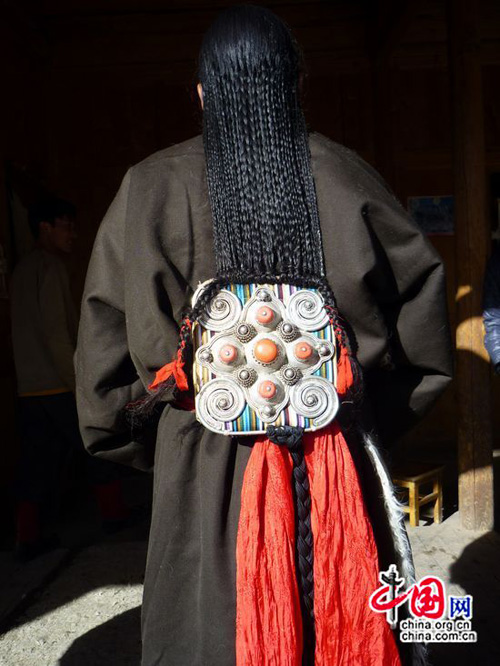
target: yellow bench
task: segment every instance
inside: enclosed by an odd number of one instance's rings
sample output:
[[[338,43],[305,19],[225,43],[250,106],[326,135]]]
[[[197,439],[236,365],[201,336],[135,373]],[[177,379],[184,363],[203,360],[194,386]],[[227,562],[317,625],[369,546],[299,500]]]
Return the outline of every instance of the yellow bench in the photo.
[[[408,490],[408,505],[403,507],[404,511],[409,514],[411,526],[419,526],[419,521],[420,507],[430,502],[434,502],[434,522],[439,524],[442,520],[442,472],[445,466],[433,466],[429,464],[417,462],[407,462],[402,466],[392,470],[392,476],[394,485],[402,488]],[[420,486],[432,483],[433,487],[433,492],[420,496]]]

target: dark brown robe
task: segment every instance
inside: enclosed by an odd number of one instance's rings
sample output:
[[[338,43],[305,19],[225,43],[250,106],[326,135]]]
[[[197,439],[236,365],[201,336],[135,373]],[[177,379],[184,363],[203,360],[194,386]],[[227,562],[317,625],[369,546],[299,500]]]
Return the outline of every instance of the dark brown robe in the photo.
[[[175,356],[181,314],[197,284],[215,276],[211,211],[208,197],[202,137],[198,136],[157,153],[129,170],[98,232],[88,272],[83,300],[76,362],[78,403],[82,434],[88,450],[97,456],[146,469],[151,468],[154,454],[154,503],[144,591],[143,618],[143,666],[235,666],[235,548],[242,480],[253,438],[232,439],[208,431],[196,422],[194,414],[167,404],[154,434],[131,441],[130,431],[116,417],[125,404],[140,397],[158,369]],[[364,369],[371,415],[364,428],[376,427],[385,448],[421,416],[448,384],[451,374],[451,349],[446,310],[443,268],[440,259],[374,170],[355,153],[317,133],[310,134],[310,147],[322,232],[327,275],[341,311],[356,335],[359,359]],[[362,446],[354,445],[352,454],[359,471],[378,546],[381,567],[398,560],[381,489],[381,481]]]

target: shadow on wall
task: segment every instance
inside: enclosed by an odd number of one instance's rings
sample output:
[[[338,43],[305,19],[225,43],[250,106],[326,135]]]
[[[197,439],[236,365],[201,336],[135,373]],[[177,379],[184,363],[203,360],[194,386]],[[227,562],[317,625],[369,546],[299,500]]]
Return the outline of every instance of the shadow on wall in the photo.
[[[141,655],[140,614],[141,610],[139,606],[117,616],[88,632],[76,640],[58,662],[60,666],[105,666],[116,663],[118,654],[120,666],[136,666],[140,663]]]

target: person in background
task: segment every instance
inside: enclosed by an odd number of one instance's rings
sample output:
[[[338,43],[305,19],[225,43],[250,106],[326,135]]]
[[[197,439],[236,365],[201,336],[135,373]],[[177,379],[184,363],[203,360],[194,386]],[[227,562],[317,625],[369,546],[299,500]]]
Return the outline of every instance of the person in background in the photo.
[[[484,343],[491,360],[496,375],[500,373],[500,250],[497,246],[493,252],[486,269],[484,282],[483,297],[483,319],[485,331]]]
[[[75,400],[75,376],[73,359],[76,343],[78,320],[70,289],[70,284],[63,257],[71,252],[76,238],[75,227],[76,209],[70,202],[57,198],[48,198],[33,206],[29,212],[29,224],[36,241],[35,248],[21,259],[14,271],[11,290],[11,314],[14,357],[17,380],[19,421],[21,433],[21,451],[16,483],[17,507],[17,557],[27,561],[57,543],[57,539],[44,533],[57,516],[61,487],[61,474],[70,461],[83,473],[87,473],[95,489],[102,519],[105,525],[125,520],[128,512],[122,500],[121,485],[111,464],[93,459],[86,455],[80,436]]]

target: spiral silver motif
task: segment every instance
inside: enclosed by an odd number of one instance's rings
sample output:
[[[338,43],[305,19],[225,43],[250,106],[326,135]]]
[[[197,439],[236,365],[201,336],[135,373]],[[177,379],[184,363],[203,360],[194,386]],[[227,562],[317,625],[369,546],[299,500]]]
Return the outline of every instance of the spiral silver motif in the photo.
[[[308,331],[315,331],[324,328],[329,322],[329,318],[324,306],[324,301],[321,295],[316,292],[308,290],[301,290],[292,295],[288,303],[287,310],[288,319],[296,326],[300,329]]]
[[[226,330],[235,325],[239,318],[242,310],[242,305],[238,297],[234,294],[226,290],[220,290],[211,300],[207,307],[200,315],[199,321],[207,330],[220,331]]]
[[[197,416],[201,423],[211,430],[217,432],[225,430],[225,424],[239,417],[246,404],[244,392],[240,386],[230,379],[223,378],[219,378],[211,381],[203,386],[196,399]]]
[[[300,415],[307,418],[312,419],[314,428],[322,427],[332,421],[338,411],[339,403],[337,393],[333,385],[329,381],[324,378],[316,376],[312,376],[304,378],[293,387],[290,392],[290,403],[292,408]]]
[[[310,393],[309,395],[305,396],[304,401],[306,405],[310,408],[311,408],[318,404],[319,400],[317,395]]]

